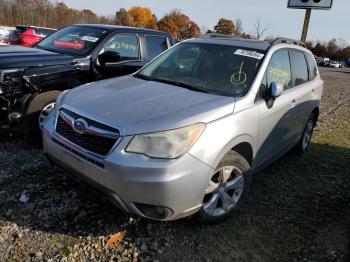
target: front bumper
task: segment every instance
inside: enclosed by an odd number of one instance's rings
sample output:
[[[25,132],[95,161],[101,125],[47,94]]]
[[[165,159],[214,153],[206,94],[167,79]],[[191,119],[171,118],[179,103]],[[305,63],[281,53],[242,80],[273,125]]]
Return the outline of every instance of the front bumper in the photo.
[[[210,167],[191,155],[187,154],[178,159],[172,160],[151,159],[142,155],[128,153],[123,150],[133,137],[124,137],[119,140],[111,153],[104,158],[96,157],[83,152],[80,148],[68,143],[62,139],[53,131],[55,122],[50,120],[45,123],[43,135],[43,145],[45,154],[56,163],[68,171],[77,178],[93,186],[109,198],[113,202],[127,211],[140,216],[158,220],[172,220],[191,215],[200,209],[209,178],[213,171]],[[163,218],[150,215],[140,207],[164,207],[171,211]]]

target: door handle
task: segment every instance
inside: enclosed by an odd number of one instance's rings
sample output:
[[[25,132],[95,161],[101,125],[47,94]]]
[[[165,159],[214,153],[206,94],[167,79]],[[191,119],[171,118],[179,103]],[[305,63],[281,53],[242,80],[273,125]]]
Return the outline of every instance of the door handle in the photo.
[[[292,108],[296,106],[297,101],[294,99],[291,101],[290,107]]]
[[[315,94],[315,89],[312,89],[311,92],[311,96],[314,96]]]

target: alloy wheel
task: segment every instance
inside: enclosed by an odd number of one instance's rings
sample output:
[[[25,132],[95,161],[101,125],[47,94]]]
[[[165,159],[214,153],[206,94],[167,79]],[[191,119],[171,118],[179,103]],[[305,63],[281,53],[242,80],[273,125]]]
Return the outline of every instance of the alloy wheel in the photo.
[[[312,136],[314,127],[314,123],[313,119],[310,119],[307,124],[307,126],[303,135],[302,142],[302,147],[305,151],[310,143]]]
[[[224,215],[234,208],[238,202],[242,195],[244,186],[244,180],[243,173],[238,167],[234,166],[223,166],[216,171],[212,177],[207,187],[205,196],[203,202],[203,208],[206,213],[211,216],[220,216]]]

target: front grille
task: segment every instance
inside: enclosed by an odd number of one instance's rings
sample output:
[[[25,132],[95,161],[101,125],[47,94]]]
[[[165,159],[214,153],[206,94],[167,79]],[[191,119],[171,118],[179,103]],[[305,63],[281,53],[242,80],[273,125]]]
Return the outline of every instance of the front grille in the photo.
[[[93,153],[103,156],[107,155],[117,141],[117,138],[113,138],[105,137],[100,136],[91,134],[81,134],[75,131],[58,113],[56,128],[56,133],[78,146],[83,148]],[[75,115],[74,119],[82,118],[74,113]],[[89,124],[93,122],[96,123],[95,121],[90,120]],[[102,123],[100,126],[104,126]]]
[[[61,142],[54,138],[51,140],[60,146],[71,152],[85,160],[103,169],[105,168],[104,164],[98,161],[83,154],[67,146]]]

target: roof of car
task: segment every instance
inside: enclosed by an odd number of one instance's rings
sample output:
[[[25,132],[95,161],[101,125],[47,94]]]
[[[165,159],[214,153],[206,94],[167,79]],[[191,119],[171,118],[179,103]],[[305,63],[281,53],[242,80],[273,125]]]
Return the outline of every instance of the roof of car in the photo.
[[[28,28],[41,29],[56,30],[58,29],[50,28],[36,26],[26,25],[17,25],[16,28]]]
[[[124,30],[124,29],[138,31],[146,32],[150,32],[160,34],[168,34],[170,33],[155,30],[143,28],[126,26],[113,25],[105,24],[75,24],[76,26],[80,26],[97,28],[104,29],[109,31]]]
[[[264,51],[268,50],[271,45],[270,43],[266,41],[235,38],[224,38],[216,37],[214,38],[198,38],[187,40],[184,42],[203,43],[213,44],[224,45],[229,45],[233,46],[242,47],[260,50],[264,50]]]

